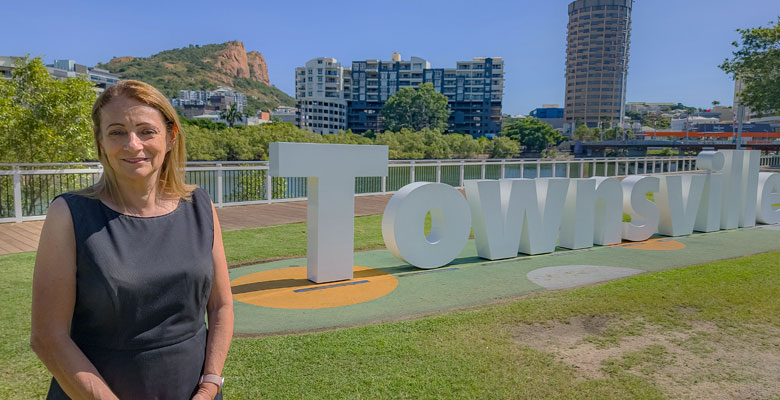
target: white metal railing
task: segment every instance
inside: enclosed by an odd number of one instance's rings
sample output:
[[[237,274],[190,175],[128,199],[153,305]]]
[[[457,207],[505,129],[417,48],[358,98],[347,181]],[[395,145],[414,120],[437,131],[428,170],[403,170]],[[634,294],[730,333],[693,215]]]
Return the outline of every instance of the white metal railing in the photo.
[[[695,157],[666,157],[592,158],[552,160],[546,159],[475,159],[453,160],[390,160],[389,175],[381,177],[358,177],[355,182],[356,196],[392,193],[409,183],[422,181],[446,183],[461,189],[465,180],[478,179],[565,177],[570,178],[585,178],[595,176],[620,176],[690,171],[695,170]],[[95,183],[102,172],[100,163],[49,163],[45,164],[0,164],[0,223],[39,220],[44,219],[49,203],[60,193],[80,189]],[[306,200],[306,177],[272,177],[268,179],[269,166],[267,161],[220,162],[189,162],[186,167],[187,181],[206,189],[217,207]],[[761,166],[780,166],[780,155],[761,156]]]

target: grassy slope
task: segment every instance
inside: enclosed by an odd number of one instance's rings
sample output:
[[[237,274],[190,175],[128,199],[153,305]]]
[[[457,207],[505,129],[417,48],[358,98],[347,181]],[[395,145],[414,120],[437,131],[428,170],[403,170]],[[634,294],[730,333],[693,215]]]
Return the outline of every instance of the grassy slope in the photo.
[[[215,60],[215,54],[226,47],[225,43],[205,45],[198,47],[188,47],[163,51],[147,58],[135,58],[130,61],[120,62],[114,61],[104,64],[99,64],[98,67],[106,69],[128,79],[138,79],[149,83],[161,90],[166,96],[175,97],[180,89],[199,90],[213,90],[221,84],[207,74],[214,71],[213,65],[202,60],[209,58]],[[234,78],[235,89],[255,98],[248,100],[254,108],[272,109],[279,105],[295,106],[295,99],[273,86],[269,86],[244,78]]]

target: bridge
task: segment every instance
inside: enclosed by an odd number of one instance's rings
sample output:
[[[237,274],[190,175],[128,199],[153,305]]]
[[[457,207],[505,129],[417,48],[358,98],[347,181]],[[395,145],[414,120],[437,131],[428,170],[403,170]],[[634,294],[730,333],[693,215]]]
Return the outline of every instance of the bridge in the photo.
[[[624,140],[588,141],[576,142],[572,152],[577,155],[598,156],[604,156],[607,150],[628,150],[628,156],[644,156],[649,148],[667,148],[676,149],[682,154],[686,152],[698,152],[704,150],[736,149],[737,141],[731,132],[659,132],[645,134],[643,139]],[[744,132],[742,136],[742,148],[747,149],[760,150],[766,152],[780,152],[780,132]]]

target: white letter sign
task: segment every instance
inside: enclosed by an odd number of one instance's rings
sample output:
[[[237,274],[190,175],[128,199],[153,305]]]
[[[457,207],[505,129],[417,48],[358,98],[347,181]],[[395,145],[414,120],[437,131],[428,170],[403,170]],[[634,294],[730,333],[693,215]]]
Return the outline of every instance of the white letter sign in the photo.
[[[757,221],[766,224],[775,224],[780,223],[780,208],[773,207],[773,204],[780,204],[780,173],[760,172],[758,180],[758,195],[756,204],[757,210]]]
[[[387,205],[382,220],[382,234],[388,250],[398,258],[420,268],[426,269],[435,268],[448,264],[458,256],[464,247],[469,237],[471,221],[467,202],[461,193],[450,185],[439,183],[416,182],[405,186],[393,195]],[[431,214],[431,233],[426,237],[424,231],[424,219],[429,210]]]
[[[721,212],[722,198],[723,174],[717,172],[723,169],[725,162],[725,158],[723,154],[719,152],[709,151],[703,151],[697,156],[696,163],[697,169],[707,171],[703,190],[694,228],[696,231],[705,232],[710,232],[720,230]]]
[[[660,175],[660,192],[654,197],[660,211],[660,216],[658,230],[660,234],[668,236],[675,236],[690,235],[693,231],[697,216],[703,189],[707,177],[703,175],[687,174],[683,175]]]
[[[622,191],[620,183],[617,179],[605,177],[594,177],[586,179],[571,179],[567,193],[563,219],[560,232],[559,243],[561,247],[572,249],[589,248],[595,244],[602,245],[617,244],[622,241]]]
[[[639,175],[626,177],[621,183],[623,190],[623,212],[629,215],[633,221],[623,223],[623,238],[630,241],[643,241],[649,238],[656,232],[659,221],[659,210],[655,204],[646,198],[646,192],[659,192],[659,178]]]
[[[388,172],[388,147],[375,145],[347,145],[300,143],[279,143],[275,142],[270,144],[270,175],[280,177],[307,177],[307,193],[308,197],[307,212],[307,278],[313,282],[320,283],[352,279],[353,275],[354,229],[354,206],[355,178],[361,176],[386,176]]]

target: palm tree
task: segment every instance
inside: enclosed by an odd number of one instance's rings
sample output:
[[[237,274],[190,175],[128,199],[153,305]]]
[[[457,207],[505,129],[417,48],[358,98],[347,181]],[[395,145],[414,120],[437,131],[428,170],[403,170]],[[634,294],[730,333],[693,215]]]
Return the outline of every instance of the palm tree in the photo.
[[[235,103],[233,103],[226,109],[220,112],[220,118],[224,119],[228,123],[229,127],[232,127],[236,121],[243,121],[243,117],[240,111],[239,112]]]

